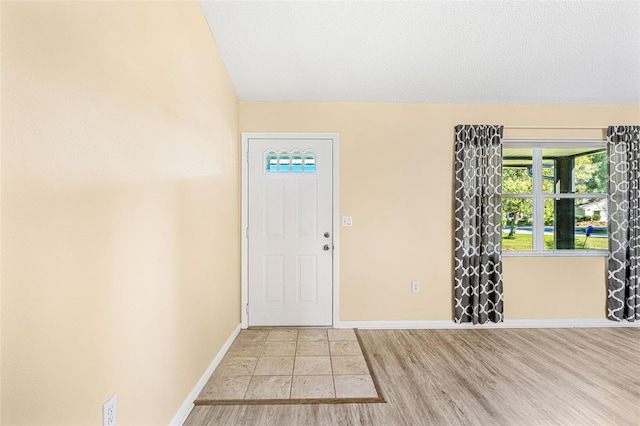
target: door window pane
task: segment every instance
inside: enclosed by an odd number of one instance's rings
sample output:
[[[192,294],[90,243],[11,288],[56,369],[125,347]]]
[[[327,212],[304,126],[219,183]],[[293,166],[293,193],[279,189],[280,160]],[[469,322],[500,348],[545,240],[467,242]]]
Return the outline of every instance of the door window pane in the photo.
[[[291,168],[292,172],[297,173],[301,173],[303,170],[303,157],[301,152],[299,151],[294,151],[292,155]]]
[[[305,152],[304,165],[304,172],[307,173],[314,173],[316,170],[316,157],[314,153],[312,152],[307,152],[306,154]]]
[[[279,160],[279,171],[285,173],[290,172],[291,168],[291,165],[289,153],[287,151],[283,151],[280,155]]]
[[[273,151],[269,151],[266,156],[266,170],[269,172],[277,172],[277,164],[278,166],[277,154]]]

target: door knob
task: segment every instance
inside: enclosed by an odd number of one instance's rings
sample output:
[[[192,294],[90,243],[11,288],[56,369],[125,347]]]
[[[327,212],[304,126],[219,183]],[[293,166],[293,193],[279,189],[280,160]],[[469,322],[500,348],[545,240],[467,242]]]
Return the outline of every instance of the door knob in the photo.
[[[330,248],[331,247],[327,244],[326,243],[323,247],[324,252],[325,251],[328,251]]]
[[[324,235],[325,238],[329,238],[330,237],[330,233],[329,232],[325,232]]]

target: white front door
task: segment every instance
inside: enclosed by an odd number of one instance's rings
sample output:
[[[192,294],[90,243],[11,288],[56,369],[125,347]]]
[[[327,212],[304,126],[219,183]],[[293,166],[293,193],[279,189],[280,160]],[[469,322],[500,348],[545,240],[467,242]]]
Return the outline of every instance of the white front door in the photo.
[[[263,325],[276,326],[290,325],[301,326],[332,326],[333,207],[332,202],[332,140],[278,139],[248,139],[248,140],[248,325],[253,326]]]

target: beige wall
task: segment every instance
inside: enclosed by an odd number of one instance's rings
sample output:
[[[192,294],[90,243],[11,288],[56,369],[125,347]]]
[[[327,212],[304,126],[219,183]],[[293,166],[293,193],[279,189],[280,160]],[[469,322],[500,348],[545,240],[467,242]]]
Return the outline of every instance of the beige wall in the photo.
[[[1,259],[2,299],[2,424],[101,425],[101,406],[112,394],[119,395],[119,425],[167,424],[239,321],[238,102],[197,2],[2,2],[2,255]]]
[[[2,253],[1,249],[2,245],[1,231],[2,229],[2,175],[2,133],[1,129],[2,117],[1,110],[2,112],[2,93],[1,89],[2,73],[2,31],[2,4],[0,1],[0,424],[2,424],[2,402],[1,398],[3,385],[2,362],[3,345],[2,330],[2,284],[2,263],[1,265]]]
[[[516,126],[602,126],[612,124],[639,123],[640,107],[574,106],[457,105],[240,102],[240,132],[340,132],[340,215],[353,215],[353,228],[340,228],[340,320],[446,320],[452,318],[452,251],[453,129],[456,124],[473,123],[502,124]],[[506,318],[605,318],[605,262],[603,257],[569,258],[508,258],[504,259]],[[506,130],[506,137],[602,137],[602,131],[577,131],[559,130],[554,132]],[[422,288],[419,294],[410,293],[410,280],[420,280]]]

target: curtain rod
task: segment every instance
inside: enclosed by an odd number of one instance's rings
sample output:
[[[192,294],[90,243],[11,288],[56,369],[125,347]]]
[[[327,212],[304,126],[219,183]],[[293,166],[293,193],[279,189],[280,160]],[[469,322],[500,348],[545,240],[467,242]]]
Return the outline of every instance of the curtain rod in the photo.
[[[505,124],[504,129],[537,129],[544,130],[549,129],[553,130],[557,129],[564,130],[603,130],[608,128],[608,126],[506,126]]]

